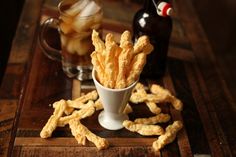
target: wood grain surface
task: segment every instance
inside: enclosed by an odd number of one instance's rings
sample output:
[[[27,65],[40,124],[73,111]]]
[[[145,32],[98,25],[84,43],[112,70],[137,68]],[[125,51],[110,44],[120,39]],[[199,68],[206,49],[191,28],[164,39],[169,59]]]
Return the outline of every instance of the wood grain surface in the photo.
[[[110,131],[103,128],[99,125],[97,119],[99,110],[91,117],[82,120],[83,124],[96,134],[107,139],[111,146],[107,150],[98,151],[94,145],[89,142],[84,146],[78,145],[71,133],[69,127],[57,128],[49,139],[41,139],[39,133],[53,112],[52,103],[61,99],[73,99],[83,94],[95,89],[93,82],[91,81],[80,82],[66,77],[61,68],[61,63],[51,60],[44,56],[37,41],[37,37],[40,25],[45,19],[51,16],[57,17],[56,7],[57,1],[50,0],[40,1],[26,0],[21,18],[13,44],[10,58],[0,91],[0,156],[7,156],[26,157],[30,156],[47,157],[59,156],[63,157],[80,156],[90,157],[105,156],[140,156],[151,157],[155,156],[162,157],[188,157],[202,155],[217,157],[231,157],[236,156],[236,138],[235,134],[236,130],[235,119],[235,105],[221,75],[210,46],[190,1],[185,0],[173,1],[173,5],[176,14],[173,18],[174,25],[169,48],[167,72],[162,79],[156,80],[143,79],[140,81],[148,87],[153,83],[157,83],[168,89],[175,95],[182,100],[184,104],[184,108],[182,112],[176,111],[168,104],[159,104],[163,112],[171,114],[171,122],[163,125],[163,128],[175,120],[180,120],[184,123],[184,127],[179,133],[175,141],[162,149],[161,152],[154,152],[151,146],[153,141],[157,139],[157,136],[146,137],[130,132],[125,129],[114,131]],[[140,4],[130,1],[120,1],[104,0],[104,9],[103,34],[110,32],[114,33],[117,40],[121,32],[127,29],[131,31],[131,24],[134,13],[140,8]],[[138,117],[147,117],[152,115],[146,106],[142,104],[135,105],[131,104],[134,111],[128,115],[132,120]]]

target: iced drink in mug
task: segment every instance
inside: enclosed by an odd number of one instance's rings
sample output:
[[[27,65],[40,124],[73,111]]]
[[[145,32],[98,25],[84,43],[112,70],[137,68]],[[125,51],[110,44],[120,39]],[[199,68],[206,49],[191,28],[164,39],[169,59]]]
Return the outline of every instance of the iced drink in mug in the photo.
[[[58,4],[59,14],[58,30],[60,35],[61,45],[61,58],[63,71],[67,74],[68,77],[72,78],[76,78],[80,80],[84,80],[91,79],[91,75],[92,67],[90,55],[94,48],[92,44],[91,38],[92,30],[94,29],[98,31],[101,31],[101,26],[103,13],[99,1],[93,0],[64,0]]]

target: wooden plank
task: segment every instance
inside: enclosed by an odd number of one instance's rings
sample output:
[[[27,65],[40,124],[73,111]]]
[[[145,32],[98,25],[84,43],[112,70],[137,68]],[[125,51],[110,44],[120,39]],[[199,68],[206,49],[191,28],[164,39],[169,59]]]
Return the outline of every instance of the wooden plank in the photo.
[[[189,40],[186,35],[187,33],[183,26],[181,20],[180,22],[179,17],[172,17],[172,20],[173,24],[171,36],[170,41],[170,45],[176,45],[177,47],[181,47],[187,49],[191,49],[191,44]]]
[[[185,68],[189,75],[188,74],[188,78],[190,82],[190,87],[192,92],[193,92],[196,103],[196,106],[201,114],[201,118],[204,123],[203,123],[206,135],[207,135],[208,141],[210,145],[212,155],[215,156],[224,156],[221,147],[223,146],[218,144],[221,143],[221,142],[217,134],[218,127],[217,130],[214,125],[215,121],[219,121],[211,116],[214,111],[213,107],[207,96],[208,96],[208,93],[207,88],[200,73],[199,74],[199,70],[196,66],[195,68],[189,65],[185,65]],[[194,72],[194,71],[196,71],[195,75]]]
[[[182,48],[177,47],[170,45],[168,51],[168,57],[169,57],[179,60],[185,61],[194,62],[195,58],[193,52],[190,50]]]
[[[169,63],[169,69],[170,79],[168,80],[172,80],[172,87],[176,88],[175,89],[175,91],[169,87],[173,92],[177,94],[176,96],[181,99],[184,105],[184,107],[182,113],[183,120],[185,125],[188,136],[189,137],[185,139],[188,139],[191,146],[192,153],[197,154],[209,154],[210,152],[205,133],[200,119],[200,114],[195,106],[196,104],[194,101],[194,95],[192,95],[191,90],[189,87],[190,85],[187,76],[189,75],[187,71],[185,71],[183,63],[179,61],[175,60],[170,60]],[[168,72],[167,75],[168,77]]]
[[[178,144],[181,156],[182,157],[189,157],[193,156],[191,149],[190,143],[189,142],[187,133],[185,127],[183,127],[183,128],[179,133],[177,136],[178,140]],[[175,91],[171,76],[170,77],[169,71],[167,71],[165,77],[164,75],[163,81],[165,88],[166,88],[174,95],[176,95],[176,91]],[[184,121],[180,112],[175,110],[172,107],[170,110],[172,118],[173,121],[178,120],[184,122]]]
[[[12,48],[9,59],[9,63],[25,63],[28,61],[30,53],[31,53],[32,43],[35,43],[37,38],[34,38],[37,36],[35,30],[36,30],[38,26],[38,22],[41,9],[40,10],[42,3],[43,0],[34,1],[30,0],[25,0],[24,5],[17,29],[15,37],[13,41]]]
[[[21,149],[23,147],[18,146],[14,146],[14,147],[13,151],[12,156],[16,157],[20,157]]]
[[[4,121],[3,126],[1,126],[0,149],[0,154],[6,156],[11,156],[13,146],[14,136],[16,123],[15,122],[18,109],[17,102],[20,95],[22,83],[24,79],[24,75],[26,64],[29,58],[30,51],[32,47],[31,43],[35,40],[35,30],[37,26],[37,17],[39,17],[40,11],[40,7],[41,1],[33,2],[35,1],[26,0],[24,5],[23,10],[16,33],[15,37],[13,41],[7,68],[3,79],[0,91],[0,98],[5,100],[0,102],[0,106],[5,108],[4,109],[3,117]],[[9,113],[5,113],[9,111]]]
[[[25,111],[30,109],[33,106],[38,106],[38,107],[50,104],[60,99],[71,99],[72,80],[66,77],[62,70],[61,65],[61,63],[48,59],[42,52],[42,51],[37,44],[34,50],[36,52],[32,58],[32,63],[33,63],[28,74],[29,74],[26,87],[23,96],[22,100],[24,100],[23,104],[24,104]]]
[[[17,100],[9,99],[0,99],[0,122],[3,121],[10,119],[13,119],[15,115],[15,113],[11,111],[15,111],[17,107]],[[0,126],[4,126],[0,123],[1,124]]]
[[[56,156],[59,157],[79,157],[77,156],[84,157],[102,157],[107,156],[105,157],[124,156],[136,156],[155,157],[160,157],[160,154],[153,152],[152,151],[150,147],[146,148],[141,146],[137,147],[112,147],[107,150],[103,150],[99,151],[94,147],[89,147],[85,148],[81,147],[66,147],[62,146],[64,147],[22,147],[20,151],[20,155],[18,156],[22,156],[27,157],[32,156],[45,157],[43,156],[52,157]],[[146,153],[150,152],[150,154]]]
[[[9,149],[10,149],[9,143],[11,138],[11,132],[15,115],[15,113],[11,111],[15,111],[17,106],[17,101],[15,100],[8,100],[4,99],[6,100],[0,100],[0,155],[7,156],[8,150]]]
[[[25,70],[25,68],[24,64],[9,64],[6,69],[5,74],[3,78],[2,83],[0,89],[0,98],[3,99],[18,99],[19,95],[20,97],[20,92],[22,85],[23,78]]]
[[[0,141],[0,155],[7,156],[8,154],[8,150],[11,149],[11,135],[15,116],[15,112],[17,108],[17,99],[16,99],[19,95],[21,84],[21,79],[16,79],[21,77],[23,73],[24,68],[20,65],[12,65],[7,67],[3,80],[0,90]]]
[[[63,72],[61,67],[61,63],[46,58],[37,44],[34,51],[34,56],[32,56],[32,65],[28,72],[28,78],[27,83],[24,88],[23,94],[21,98],[20,105],[21,103],[23,109],[20,116],[19,121],[19,128],[26,126],[30,126],[35,127],[35,125],[39,124],[43,125],[42,121],[49,117],[53,110],[50,104],[61,99],[71,99],[72,79],[67,78]],[[28,117],[29,114],[33,117]]]
[[[215,110],[214,127],[217,128],[218,135],[221,140],[219,143],[223,143],[227,145],[221,148],[225,156],[232,156],[229,144],[230,145],[234,144],[236,140],[235,139],[236,125],[232,124],[232,119],[236,119],[236,114],[235,116],[236,108],[236,104],[233,99],[222,77],[221,72],[213,52],[202,28],[200,22],[195,13],[191,2],[185,0],[181,0],[177,5],[178,11],[181,17],[181,21],[183,21],[185,28],[188,33],[188,37],[192,45],[196,59],[203,77],[203,83],[207,85],[208,100],[211,101],[212,106]],[[180,7],[180,4],[186,4],[186,7]]]
[[[79,145],[75,139],[74,137],[61,137],[55,138],[43,139],[39,137],[30,137],[26,138],[22,137],[16,137],[14,145],[17,146],[59,146],[66,146],[66,145],[74,147],[74,146],[85,147],[94,147],[94,144],[90,143],[92,142],[87,142],[86,146]],[[127,138],[120,138],[114,137],[116,138],[106,138],[109,142],[112,147],[116,147],[114,146],[121,147],[127,147],[146,146],[152,146],[152,143],[157,139],[155,138],[146,137],[144,138],[128,138],[129,142],[127,142]]]

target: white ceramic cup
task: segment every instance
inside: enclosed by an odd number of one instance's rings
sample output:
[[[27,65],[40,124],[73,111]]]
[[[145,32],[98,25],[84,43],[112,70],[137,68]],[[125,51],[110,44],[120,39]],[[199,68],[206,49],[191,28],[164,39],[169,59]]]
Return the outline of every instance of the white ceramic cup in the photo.
[[[131,95],[132,90],[135,86],[137,84],[138,80],[129,86],[129,87],[121,89],[111,89],[103,86],[97,81],[96,76],[96,72],[93,68],[92,75],[92,77],[99,95],[100,100],[103,105],[104,109],[105,110],[101,112],[98,117],[98,120],[101,126],[109,130],[118,130],[124,127],[123,126],[122,124],[124,120],[128,120],[128,115],[123,113],[123,111]]]

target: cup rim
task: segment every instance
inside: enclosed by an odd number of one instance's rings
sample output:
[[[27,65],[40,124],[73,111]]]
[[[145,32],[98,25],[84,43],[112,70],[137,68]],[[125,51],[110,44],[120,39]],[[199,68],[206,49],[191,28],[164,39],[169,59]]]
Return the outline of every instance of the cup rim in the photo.
[[[99,80],[98,82],[95,75],[96,73],[96,71],[93,67],[92,73],[92,77],[95,83],[101,87],[102,88],[109,91],[115,92],[119,92],[127,90],[134,87],[137,83],[139,79],[138,79],[130,85],[128,87],[120,89],[114,89],[106,87],[104,87],[101,83],[100,85]]]
[[[68,17],[72,17],[66,13],[65,12],[61,10],[61,7],[63,4],[64,3],[68,0],[62,0],[58,5],[57,7],[60,14],[61,15]],[[99,13],[99,12],[102,13],[102,9],[99,9],[97,12],[91,15],[79,17],[79,19],[88,18],[90,18]]]

